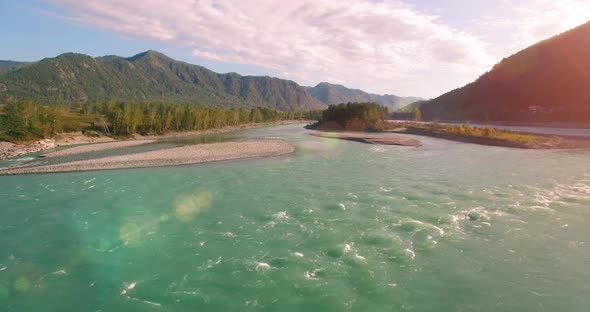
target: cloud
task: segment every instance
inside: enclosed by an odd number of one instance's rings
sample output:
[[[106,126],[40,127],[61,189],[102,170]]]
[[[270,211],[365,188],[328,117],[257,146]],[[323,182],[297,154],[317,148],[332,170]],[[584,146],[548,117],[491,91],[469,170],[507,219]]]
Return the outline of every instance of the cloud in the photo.
[[[586,0],[529,0],[526,7],[518,6],[515,9],[518,16],[516,27],[517,31],[515,35],[515,40],[527,46],[585,23],[590,19],[590,1]]]
[[[507,40],[505,35],[502,36],[503,42],[497,42],[511,52],[516,52],[542,40],[547,39],[585,23],[590,20],[590,1],[586,0],[531,0],[521,1],[517,3],[507,0],[500,0],[496,7],[501,9],[501,14],[490,15],[488,14],[483,14],[475,21],[475,25],[483,27],[484,33],[493,34],[508,34],[513,40]]]
[[[237,64],[247,64],[270,69],[302,84],[314,84],[321,81],[335,82],[380,93],[435,95],[446,91],[449,81],[459,84],[468,82],[490,67],[495,62],[486,51],[486,44],[471,34],[446,26],[435,16],[421,14],[411,7],[396,1],[303,0],[293,1],[260,0],[252,1],[210,0],[139,1],[131,0],[49,0],[54,4],[63,9],[68,19],[80,24],[113,32],[124,36],[161,41],[190,49],[195,57]],[[447,75],[426,91],[421,84],[418,73],[423,73],[430,68],[448,71]]]

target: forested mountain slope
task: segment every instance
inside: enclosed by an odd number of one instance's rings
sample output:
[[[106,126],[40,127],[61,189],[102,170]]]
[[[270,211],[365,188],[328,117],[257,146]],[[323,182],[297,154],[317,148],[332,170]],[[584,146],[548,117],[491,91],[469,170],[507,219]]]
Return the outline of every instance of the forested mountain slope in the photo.
[[[132,101],[162,101],[231,107],[267,107],[284,111],[321,109],[327,106],[310,96],[303,88],[293,81],[263,76],[243,76],[233,73],[219,74],[200,66],[177,61],[155,51],[148,51],[129,58],[110,56],[94,58],[83,54],[67,53],[54,58],[47,58],[35,63],[0,75],[0,99],[8,97],[25,98],[48,104],[83,102],[97,100],[114,99]]]
[[[474,82],[424,103],[421,107],[422,117],[427,119],[522,122],[590,122],[590,22],[549,39],[542,41],[503,60]]]

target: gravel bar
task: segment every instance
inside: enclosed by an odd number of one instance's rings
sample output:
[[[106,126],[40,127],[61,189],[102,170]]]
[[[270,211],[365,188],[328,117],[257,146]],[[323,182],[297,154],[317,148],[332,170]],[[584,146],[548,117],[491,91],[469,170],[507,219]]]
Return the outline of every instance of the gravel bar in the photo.
[[[120,141],[104,143],[84,144],[86,145],[75,146],[64,149],[43,154],[44,157],[55,157],[71,155],[86,153],[102,151],[110,150],[127,147],[142,145],[154,142],[154,140],[132,140],[128,141]]]
[[[0,175],[9,175],[41,173],[83,171],[130,168],[156,167],[165,166],[184,165],[218,161],[260,157],[267,157],[285,155],[294,152],[294,146],[282,140],[249,140],[247,141],[229,142],[183,146],[133,154],[116,156],[41,166],[0,170]]]
[[[376,133],[354,132],[324,132],[317,131],[315,132],[309,133],[313,136],[354,141],[371,144],[386,145],[392,145],[407,146],[418,147],[422,145],[420,141],[410,138],[398,135],[394,135],[389,133]]]

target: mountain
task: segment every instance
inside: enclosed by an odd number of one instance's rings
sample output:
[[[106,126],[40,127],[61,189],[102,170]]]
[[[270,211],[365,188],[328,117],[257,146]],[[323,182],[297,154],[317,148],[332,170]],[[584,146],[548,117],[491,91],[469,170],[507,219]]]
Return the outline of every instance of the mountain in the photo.
[[[414,102],[402,107],[398,110],[395,112],[404,113],[413,113],[419,108],[427,101],[424,100],[421,100]]]
[[[200,66],[177,61],[155,51],[147,51],[128,58],[116,56],[107,56],[94,58],[87,55],[71,53],[62,54],[54,58],[47,58],[30,65],[13,70],[0,75],[0,98],[10,96],[33,99],[46,104],[81,102],[113,98],[121,100],[142,101],[167,101],[231,107],[268,107],[283,111],[292,110],[308,110],[325,108],[327,106],[313,98],[300,86],[293,81],[263,76],[242,76],[235,73],[219,74]]]
[[[527,48],[503,60],[474,82],[424,103],[421,107],[422,117],[427,119],[522,122],[590,122],[590,22]]]
[[[328,105],[352,102],[373,102],[386,107],[392,112],[408,104],[409,104],[422,99],[417,97],[401,97],[393,95],[383,95],[371,94],[361,90],[355,89],[350,89],[344,86],[325,82],[322,82],[314,87],[308,87],[306,88],[309,94],[318,100]]]
[[[8,61],[0,60],[0,74],[2,74],[19,68],[27,65],[32,64],[28,62],[24,62]]]

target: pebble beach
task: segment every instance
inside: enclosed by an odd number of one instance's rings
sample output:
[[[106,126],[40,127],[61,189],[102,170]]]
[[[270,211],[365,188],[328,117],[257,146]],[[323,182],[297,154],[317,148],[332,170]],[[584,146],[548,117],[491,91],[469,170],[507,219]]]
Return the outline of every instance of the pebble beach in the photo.
[[[40,173],[64,172],[98,170],[131,168],[154,167],[180,165],[185,165],[217,161],[242,159],[247,158],[279,156],[292,153],[295,148],[290,144],[281,140],[248,140],[243,141],[203,144],[169,148],[146,152],[93,159],[74,161],[57,164],[26,167],[16,167],[0,170],[0,175],[10,175]],[[96,146],[105,146],[112,149],[111,142],[102,144],[88,145],[85,149],[74,147],[74,152],[80,153],[89,148],[96,150]],[[129,144],[136,141],[116,142]],[[59,152],[66,153],[67,149]]]

